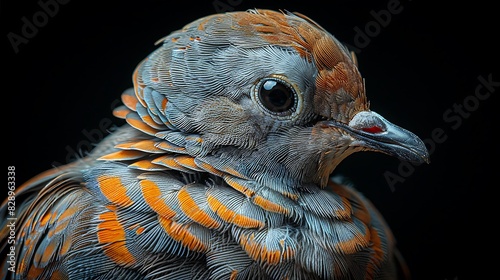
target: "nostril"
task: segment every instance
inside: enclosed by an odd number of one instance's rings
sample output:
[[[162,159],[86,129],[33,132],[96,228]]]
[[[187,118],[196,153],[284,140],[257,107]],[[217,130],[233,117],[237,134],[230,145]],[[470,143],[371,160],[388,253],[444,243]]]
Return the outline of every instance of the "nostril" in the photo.
[[[384,132],[384,129],[378,126],[373,126],[369,127],[366,127],[361,129],[362,131],[374,134]]]

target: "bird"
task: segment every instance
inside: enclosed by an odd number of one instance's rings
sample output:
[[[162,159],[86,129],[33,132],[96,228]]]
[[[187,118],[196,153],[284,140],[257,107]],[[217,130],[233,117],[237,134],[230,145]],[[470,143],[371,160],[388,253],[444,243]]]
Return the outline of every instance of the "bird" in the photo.
[[[121,91],[121,104],[113,110],[113,115],[124,122],[86,154],[68,164],[48,169],[25,182],[16,189],[16,196],[26,198],[16,206],[15,236],[9,236],[7,201],[3,202],[0,212],[4,222],[1,231],[3,256],[15,256],[3,262],[2,279],[360,279],[399,279],[408,273],[404,260],[398,251],[395,237],[381,214],[357,187],[333,172],[348,155],[359,152],[377,152],[409,162],[429,163],[429,154],[423,141],[415,134],[391,122],[372,110],[365,91],[365,81],[360,73],[355,53],[312,19],[298,11],[256,9],[210,14],[191,22],[157,41],[152,52],[136,64],[130,88]]]

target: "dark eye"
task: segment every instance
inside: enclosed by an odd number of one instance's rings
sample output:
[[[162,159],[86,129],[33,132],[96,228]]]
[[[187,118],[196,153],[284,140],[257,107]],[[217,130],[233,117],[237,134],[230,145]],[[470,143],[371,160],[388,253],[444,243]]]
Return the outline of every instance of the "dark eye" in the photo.
[[[294,90],[291,86],[284,82],[273,78],[269,78],[261,81],[258,87],[258,97],[260,102],[265,108],[274,113],[278,113],[291,112],[296,105],[296,95]]]

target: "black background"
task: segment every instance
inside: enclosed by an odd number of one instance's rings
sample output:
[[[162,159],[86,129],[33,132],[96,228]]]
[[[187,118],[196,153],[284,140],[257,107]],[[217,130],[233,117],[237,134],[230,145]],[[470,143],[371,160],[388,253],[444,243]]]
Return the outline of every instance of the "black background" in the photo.
[[[111,115],[111,109],[123,90],[131,86],[131,75],[138,62],[155,49],[154,42],[195,19],[222,10],[244,10],[250,8],[282,9],[300,12],[312,18],[342,41],[357,49],[360,70],[364,77],[371,108],[393,122],[414,132],[427,142],[431,151],[431,164],[401,169],[400,161],[378,153],[358,153],[346,159],[336,170],[351,180],[380,210],[393,230],[402,253],[410,266],[414,279],[486,279],[498,265],[498,243],[495,190],[498,186],[494,171],[498,165],[498,151],[495,130],[499,128],[496,107],[500,86],[492,87],[497,90],[481,100],[474,96],[479,76],[500,82],[500,68],[498,64],[499,32],[496,8],[483,1],[443,3],[401,0],[396,12],[383,25],[376,23],[374,13],[385,9],[396,0],[358,1],[274,1],[218,0],[228,6],[213,5],[216,1],[180,1],[173,5],[163,1],[104,1],[98,2],[75,0],[63,5],[43,22],[39,26],[15,52],[8,33],[22,36],[23,16],[33,23],[33,15],[43,10],[37,1],[2,1],[0,5],[2,25],[2,73],[3,123],[4,149],[7,153],[7,166],[15,165],[18,184],[51,166],[67,162],[74,157],[74,151],[88,149],[89,143],[102,137],[110,124],[123,124]],[[371,35],[363,41],[357,41],[356,30],[364,30],[367,26]],[[385,175],[389,173],[400,177],[400,181],[390,184]],[[463,116],[453,111],[456,106],[463,106],[465,101]],[[432,141],[434,131],[441,131],[442,135]],[[442,116],[451,108],[450,120]]]

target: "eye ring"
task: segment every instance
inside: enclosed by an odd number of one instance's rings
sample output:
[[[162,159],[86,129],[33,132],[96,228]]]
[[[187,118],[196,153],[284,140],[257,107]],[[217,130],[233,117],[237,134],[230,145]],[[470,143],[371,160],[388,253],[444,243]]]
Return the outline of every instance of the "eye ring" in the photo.
[[[302,101],[295,87],[284,78],[276,76],[262,78],[254,87],[253,94],[254,100],[258,103],[265,113],[280,119],[289,119],[296,115],[301,105]]]

